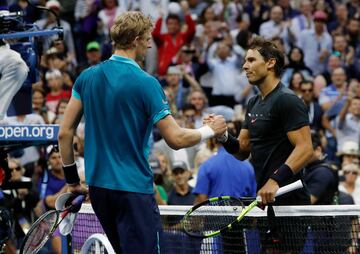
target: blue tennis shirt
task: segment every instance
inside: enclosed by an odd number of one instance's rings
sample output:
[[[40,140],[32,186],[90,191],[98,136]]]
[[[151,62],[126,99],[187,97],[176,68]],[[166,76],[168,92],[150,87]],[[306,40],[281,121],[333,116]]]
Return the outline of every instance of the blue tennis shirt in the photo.
[[[110,189],[149,194],[153,193],[153,174],[148,162],[148,157],[150,150],[149,140],[153,125],[163,118],[171,113],[167,99],[158,81],[142,70],[136,62],[131,59],[113,55],[110,59],[83,71],[74,84],[72,96],[82,102],[85,120],[85,171],[86,183],[91,186],[95,186]]]

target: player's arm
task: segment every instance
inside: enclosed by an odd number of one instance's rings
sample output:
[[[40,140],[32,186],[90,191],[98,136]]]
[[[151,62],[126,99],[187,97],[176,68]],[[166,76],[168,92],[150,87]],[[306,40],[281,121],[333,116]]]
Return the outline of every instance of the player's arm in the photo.
[[[287,159],[285,163],[278,168],[270,177],[270,178],[262,188],[258,191],[258,195],[262,198],[262,202],[265,204],[269,203],[274,202],[274,198],[276,193],[280,186],[283,186],[287,184],[289,180],[305,166],[313,156],[313,149],[311,139],[310,129],[308,125],[295,130],[287,132],[288,139],[294,147],[294,149]]]
[[[157,122],[157,126],[159,129],[162,136],[170,147],[176,150],[179,149],[196,145],[202,140],[216,136],[222,135],[226,130],[227,128],[225,120],[223,116],[215,116],[216,120],[213,122],[198,129],[193,129],[183,128],[179,126],[175,120],[171,115],[167,115],[167,116]]]
[[[223,145],[227,152],[231,154],[240,160],[245,160],[249,158],[250,152],[250,135],[248,129],[241,129],[239,136],[236,138],[229,134],[225,142],[222,142]]]
[[[72,96],[66,108],[63,121],[61,125],[58,138],[60,150],[61,155],[63,163],[63,168],[67,184],[69,185],[70,192],[85,193],[88,191],[83,187],[81,187],[80,183],[80,179],[78,174],[76,165],[74,161],[73,140],[75,135],[76,129],[80,121],[83,114],[83,108],[81,100],[76,98]]]
[[[81,100],[71,97],[71,98],[66,108],[63,121],[60,127],[58,139],[59,143],[60,151],[63,163],[65,165],[73,164],[74,162],[73,139],[75,135],[76,129],[81,119],[83,113],[83,109]]]
[[[294,149],[286,161],[285,164],[289,166],[294,174],[298,173],[305,165],[309,162],[313,155],[313,150],[311,138],[311,132],[309,126],[305,126],[293,131],[289,131],[287,134],[289,140],[294,147]]]

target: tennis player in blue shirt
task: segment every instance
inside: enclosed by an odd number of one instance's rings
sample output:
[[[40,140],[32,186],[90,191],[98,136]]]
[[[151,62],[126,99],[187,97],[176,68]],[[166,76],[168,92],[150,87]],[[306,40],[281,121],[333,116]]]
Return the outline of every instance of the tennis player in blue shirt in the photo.
[[[158,81],[141,69],[137,62],[143,61],[147,50],[150,46],[152,24],[150,19],[139,12],[126,12],[117,18],[110,32],[115,51],[111,58],[82,72],[74,85],[71,99],[67,107],[59,135],[60,148],[66,180],[72,192],[87,192],[79,183],[79,178],[74,160],[72,144],[76,128],[83,114],[85,118],[85,172],[86,182],[89,187],[89,194],[93,208],[116,253],[160,253],[160,243],[161,225],[159,211],[154,198],[153,175],[147,159],[150,151],[149,140],[154,123],[159,129],[161,134],[169,146],[176,149],[192,146],[207,138],[222,135],[226,130],[225,119],[221,116],[214,116],[219,120],[197,129],[186,129],[179,126],[171,115],[167,99]]]

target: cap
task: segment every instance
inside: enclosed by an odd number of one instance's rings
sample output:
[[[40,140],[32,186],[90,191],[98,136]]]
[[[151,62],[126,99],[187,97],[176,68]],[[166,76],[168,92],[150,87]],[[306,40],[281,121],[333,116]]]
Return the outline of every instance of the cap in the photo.
[[[86,51],[97,50],[101,49],[100,48],[100,44],[98,42],[94,41],[90,42],[89,42],[86,47]]]
[[[150,167],[152,168],[154,174],[162,174],[162,172],[159,160],[155,157],[151,157],[149,160]]]
[[[180,68],[177,66],[169,66],[167,72],[167,74],[176,74],[180,75],[181,73]]]
[[[59,152],[59,147],[56,145],[49,145],[46,149],[47,154],[49,157],[52,153],[57,152],[55,153]]]
[[[62,75],[62,74],[58,69],[55,69],[47,71],[45,75],[45,79],[47,80],[51,78],[61,77]]]
[[[318,20],[327,21],[327,14],[323,11],[319,10],[315,12],[313,16],[314,18],[314,20]]]
[[[172,164],[172,171],[177,170],[175,169],[179,169],[188,170],[188,167],[186,163],[182,161],[174,161]]]
[[[359,144],[357,142],[353,141],[348,141],[344,142],[341,149],[337,154],[337,156],[350,155],[355,155],[359,157],[360,157]]]
[[[61,7],[60,3],[56,0],[50,0],[46,3],[45,7],[51,9],[56,9],[60,10],[61,8]]]

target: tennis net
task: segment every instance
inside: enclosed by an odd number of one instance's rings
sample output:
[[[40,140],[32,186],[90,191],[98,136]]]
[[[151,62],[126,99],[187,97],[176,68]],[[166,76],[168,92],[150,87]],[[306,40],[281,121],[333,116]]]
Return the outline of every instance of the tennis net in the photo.
[[[296,206],[274,207],[275,218],[268,219],[267,212],[257,208],[253,209],[238,225],[218,236],[212,238],[200,239],[189,237],[183,232],[179,223],[182,217],[190,207],[186,206],[159,206],[163,225],[162,253],[176,254],[185,253],[200,253],[205,254],[216,253],[241,253],[260,254],[272,249],[287,251],[294,253],[310,254],[359,253],[358,245],[360,228],[359,220],[360,212],[360,206],[349,205],[341,206]],[[79,213],[72,234],[72,245],[75,253],[79,253],[86,240],[95,233],[103,233],[101,226],[88,203],[83,205]],[[227,212],[215,207],[211,216],[206,215],[207,219],[226,220],[235,216],[231,206]]]

